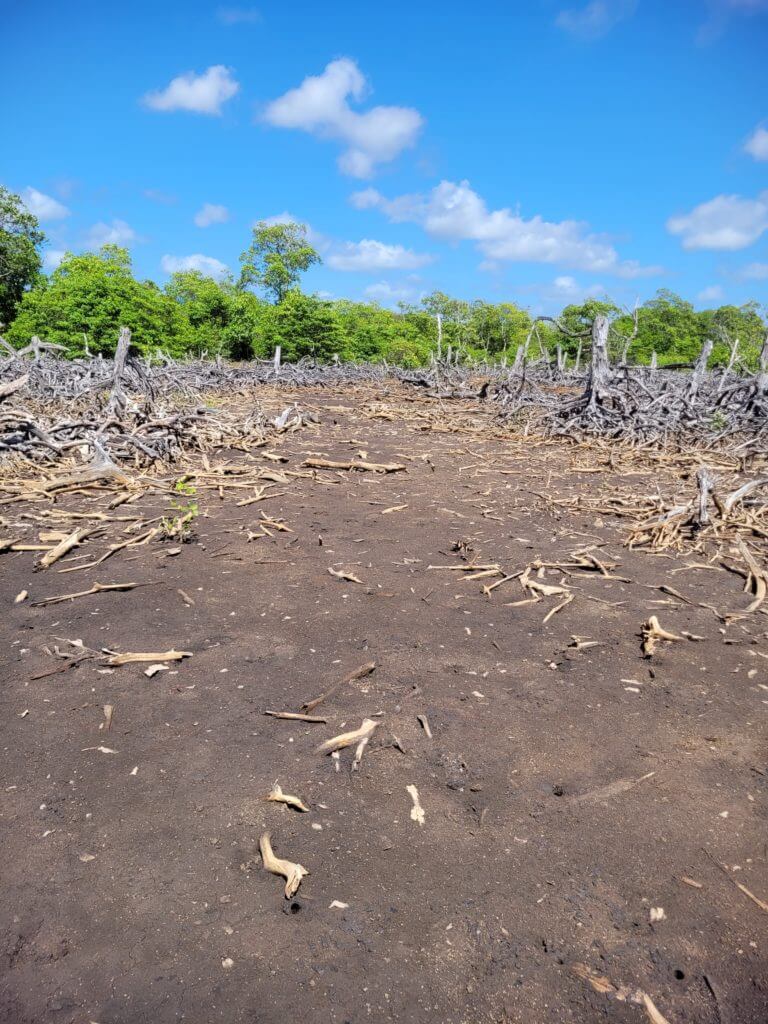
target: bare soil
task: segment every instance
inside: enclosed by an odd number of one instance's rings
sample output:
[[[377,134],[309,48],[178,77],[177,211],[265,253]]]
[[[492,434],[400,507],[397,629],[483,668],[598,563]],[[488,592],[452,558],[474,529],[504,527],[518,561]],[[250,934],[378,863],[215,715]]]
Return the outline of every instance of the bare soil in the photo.
[[[724,626],[712,610],[744,607],[743,581],[732,573],[701,568],[701,553],[626,550],[624,518],[556,507],[550,497],[627,489],[673,495],[683,484],[635,458],[611,463],[587,447],[504,438],[473,405],[417,399],[391,418],[362,391],[342,396],[310,391],[296,396],[321,422],[267,446],[290,461],[280,464],[233,451],[210,455],[211,466],[261,465],[298,472],[306,456],[406,463],[407,471],[384,475],[326,471],[291,478],[275,498],[241,507],[242,489],[200,487],[194,537],[177,555],[171,542],[126,549],[96,568],[61,574],[120,538],[121,522],[46,571],[33,572],[34,552],[0,555],[3,757],[0,1021],[54,1024],[402,1022],[454,1024],[647,1021],[643,991],[671,1024],[763,1024],[768,1018],[767,911],[735,885],[768,902],[766,718],[768,681],[765,617],[758,613]],[[489,579],[431,567],[497,563],[511,574],[536,561],[564,563],[590,544],[602,563],[620,563],[608,573],[571,571],[572,602],[543,623],[557,596],[532,603],[515,578],[484,595]],[[110,669],[98,658],[34,679],[65,663],[49,652],[75,638],[95,650],[193,652],[149,679],[140,663]],[[380,723],[355,773],[350,749],[336,759],[314,753],[319,743],[376,715]],[[262,869],[257,841],[270,830],[276,852],[310,870],[294,900],[285,900],[282,879]],[[376,671],[341,687],[315,710],[327,725],[268,718],[264,710],[295,711],[369,660]],[[704,638],[661,643],[651,659],[642,657],[640,627],[654,613],[665,629]],[[94,581],[152,584],[38,608],[37,599],[89,588]],[[162,516],[169,499],[152,492],[110,514]],[[275,783],[308,802],[308,815],[263,799]],[[63,498],[68,508],[105,510],[113,492]],[[291,530],[249,541],[262,511]],[[13,524],[48,503],[0,506]],[[408,785],[416,786],[426,815],[423,825],[412,819]],[[554,568],[536,579],[555,586],[567,577]],[[105,704],[115,708],[110,731],[103,730]],[[356,575],[361,584],[339,579],[328,568]],[[690,603],[656,589],[670,585]]]

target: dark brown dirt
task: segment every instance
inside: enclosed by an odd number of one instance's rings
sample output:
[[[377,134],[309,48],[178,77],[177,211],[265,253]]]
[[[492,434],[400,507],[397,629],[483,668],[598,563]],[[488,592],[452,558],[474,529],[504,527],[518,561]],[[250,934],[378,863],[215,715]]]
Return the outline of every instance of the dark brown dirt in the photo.
[[[96,569],[59,575],[79,554],[34,575],[32,553],[0,555],[3,754],[2,1021],[87,1024],[397,1022],[453,1024],[646,1021],[636,990],[647,992],[671,1024],[763,1024],[768,1019],[767,914],[732,882],[768,901],[765,618],[760,613],[726,628],[699,601],[728,609],[745,605],[738,576],[696,568],[669,575],[702,557],[624,550],[624,521],[558,511],[540,495],[597,487],[596,476],[572,472],[591,459],[587,450],[423,429],[435,404],[415,403],[409,424],[351,412],[357,397],[299,399],[318,409],[322,424],[273,444],[296,470],[307,453],[407,462],[408,472],[383,476],[324,473],[319,480],[295,478],[282,497],[240,508],[241,491],[200,490],[196,538],[175,557],[160,543],[120,553]],[[536,559],[568,562],[570,553],[593,542],[629,584],[589,574],[570,578],[577,599],[543,625],[555,598],[510,608],[526,595],[514,580],[484,597],[482,584],[428,565],[462,565],[456,542],[469,545],[468,558],[517,571]],[[137,664],[108,671],[97,660],[33,681],[31,677],[60,663],[42,651],[56,636],[122,651],[189,650],[194,656],[149,680]],[[313,752],[318,743],[381,712],[381,722],[358,771]],[[294,902],[284,900],[282,880],[261,869],[257,839],[269,828],[278,854],[302,862],[310,871]],[[327,726],[266,718],[265,709],[294,710],[370,659],[375,673],[346,686],[319,708]],[[29,602],[96,582],[154,581],[152,586],[37,609]],[[640,654],[639,626],[652,613],[674,632],[689,631],[706,639],[662,644],[650,662]],[[246,542],[262,508],[295,531]],[[312,807],[304,815],[263,800],[275,781]],[[599,992],[573,970],[582,963],[624,991]],[[161,516],[166,502],[157,493],[126,509]],[[410,818],[409,784],[417,786],[426,815],[423,827]],[[0,507],[10,524],[43,505]],[[638,492],[667,486],[639,466]],[[693,602],[685,605],[651,587],[672,585]],[[66,500],[79,509],[107,506],[86,495]],[[355,572],[362,586],[332,577],[327,567]],[[99,731],[105,703],[115,707],[111,732]],[[569,645],[573,634],[600,642],[581,651]],[[238,464],[246,457],[228,452],[210,459]],[[103,537],[82,549],[90,555],[105,550]],[[434,736],[428,739],[416,717],[426,715]],[[620,483],[604,468],[599,486]],[[13,605],[23,587],[31,601]]]

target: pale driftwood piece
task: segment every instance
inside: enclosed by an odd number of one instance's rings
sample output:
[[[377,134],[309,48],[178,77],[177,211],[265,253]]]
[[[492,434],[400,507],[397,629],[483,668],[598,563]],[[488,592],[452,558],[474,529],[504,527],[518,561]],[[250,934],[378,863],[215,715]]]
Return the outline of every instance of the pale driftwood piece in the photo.
[[[66,537],[42,556],[38,562],[36,568],[41,569],[47,569],[74,548],[78,546],[82,540],[95,533],[97,528],[82,527],[75,531]]]
[[[403,464],[397,463],[373,463],[361,460],[355,461],[337,461],[318,458],[306,458],[302,465],[309,468],[317,468],[347,470],[353,470],[382,473],[390,473],[402,471],[406,471],[407,467]]]
[[[284,712],[279,712],[270,710],[266,710],[264,714],[275,718],[294,721],[298,721],[317,724],[327,724],[327,718],[300,713]]]
[[[317,754],[329,754],[354,744],[358,744],[369,739],[371,735],[381,723],[373,719],[365,718],[358,729],[341,734],[326,741],[315,749]]]
[[[185,658],[193,656],[192,652],[184,651],[177,651],[172,649],[166,652],[138,653],[131,653],[113,654],[107,658],[105,664],[116,667],[131,663],[177,661],[179,661]]]
[[[26,374],[12,381],[0,385],[0,402],[21,389],[29,382],[29,374]]]
[[[270,832],[264,832],[260,838],[260,851],[264,868],[271,873],[281,875],[286,879],[285,896],[288,900],[293,897],[297,891],[303,878],[310,872],[300,864],[276,857],[272,849]]]

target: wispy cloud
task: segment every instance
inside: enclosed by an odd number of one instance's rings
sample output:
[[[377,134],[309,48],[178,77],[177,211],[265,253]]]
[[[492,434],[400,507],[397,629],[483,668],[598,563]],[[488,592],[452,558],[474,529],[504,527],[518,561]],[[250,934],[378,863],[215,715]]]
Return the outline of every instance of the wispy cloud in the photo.
[[[435,257],[428,254],[418,253],[401,245],[392,245],[370,239],[364,239],[359,242],[343,242],[333,249],[326,259],[327,265],[333,270],[368,272],[394,270],[414,270],[431,263]]]
[[[143,196],[151,201],[164,205],[175,205],[178,201],[178,197],[170,193],[166,193],[161,190],[149,188],[142,191]]]
[[[227,265],[215,258],[198,253],[180,257],[166,254],[162,256],[160,265],[164,273],[171,274],[182,271],[197,271],[206,276],[220,279],[230,273]]]
[[[401,302],[411,302],[417,299],[421,293],[412,284],[404,283],[393,284],[385,280],[367,286],[364,290],[364,296],[385,306],[394,306]]]
[[[343,173],[360,178],[371,177],[379,163],[391,162],[405,149],[414,145],[424,123],[422,116],[413,108],[394,106],[376,106],[362,113],[352,109],[350,99],[359,103],[365,96],[369,84],[354,60],[342,58],[328,64],[322,74],[305,78],[301,84],[268,104],[262,118],[272,126],[305,131],[320,138],[338,140],[346,147],[337,161]]]
[[[702,303],[710,303],[721,302],[724,297],[724,291],[721,285],[709,285],[701,290],[697,296],[698,300]]]
[[[638,5],[637,0],[593,0],[582,7],[561,10],[554,21],[557,27],[578,38],[586,40],[595,40],[608,34],[614,27],[634,14]]]
[[[251,7],[230,7],[224,6],[217,9],[216,14],[218,21],[227,27],[250,24],[256,24],[262,21],[262,17],[261,13],[257,8]]]
[[[744,145],[744,150],[757,161],[768,161],[768,130],[763,125],[759,125],[754,131]]]
[[[22,192],[22,200],[29,211],[41,221],[52,221],[64,219],[70,215],[70,210],[51,196],[47,195],[28,185]]]
[[[230,216],[227,207],[215,204],[205,203],[201,208],[194,216],[194,222],[196,226],[203,228],[216,224],[224,223],[228,221]]]
[[[240,87],[233,75],[232,70],[222,65],[214,65],[199,75],[190,71],[176,77],[163,89],[147,93],[143,98],[144,105],[153,110],[162,112],[187,111],[212,116],[221,116],[223,104],[236,95]]]
[[[113,219],[110,223],[98,222],[89,229],[87,236],[87,244],[89,248],[96,249],[108,244],[112,244],[120,246],[127,246],[135,242],[141,241],[140,237],[128,223],[120,219]]]
[[[66,254],[66,250],[54,249],[49,249],[43,255],[43,267],[45,271],[50,273],[58,267]]]
[[[768,280],[768,263],[758,262],[753,262],[742,268],[738,273],[738,277],[744,280]]]
[[[683,248],[690,250],[711,250],[734,251],[742,249],[754,243],[768,228],[768,191],[764,191],[754,199],[722,194],[693,208],[689,213],[674,216],[668,219],[667,228],[670,233],[680,237]]]
[[[372,187],[354,194],[349,199],[358,209],[378,208],[393,222],[413,222],[420,225],[433,237],[451,242],[472,240],[486,259],[492,262],[558,263],[580,269],[608,273],[627,278],[653,275],[661,272],[661,267],[643,267],[635,261],[622,260],[613,246],[605,237],[591,232],[584,223],[571,220],[548,222],[538,215],[527,219],[509,208],[490,210],[482,198],[466,181],[458,182],[443,181],[428,194],[406,194],[389,200]]]
[[[695,40],[701,45],[706,45],[714,42],[724,33],[733,18],[739,16],[758,16],[768,14],[768,0],[706,0],[705,6],[707,17],[698,30]]]

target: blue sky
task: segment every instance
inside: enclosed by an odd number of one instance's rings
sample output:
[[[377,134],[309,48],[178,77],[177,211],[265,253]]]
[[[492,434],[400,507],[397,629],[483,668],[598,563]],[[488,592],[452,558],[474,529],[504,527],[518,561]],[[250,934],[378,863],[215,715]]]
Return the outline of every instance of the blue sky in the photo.
[[[306,288],[337,297],[415,300],[437,287],[459,297],[518,302],[540,312],[603,293],[629,305],[666,286],[701,306],[766,298],[768,284],[768,0],[531,0],[525,3],[391,2],[387,5],[284,3],[232,4],[186,0],[17,4],[0,0],[3,46],[0,87],[5,106],[0,182],[20,193],[40,217],[50,240],[47,260],[111,240],[130,246],[138,275],[164,281],[173,268],[236,269],[254,221],[289,215],[306,223],[325,263],[309,273]]]

